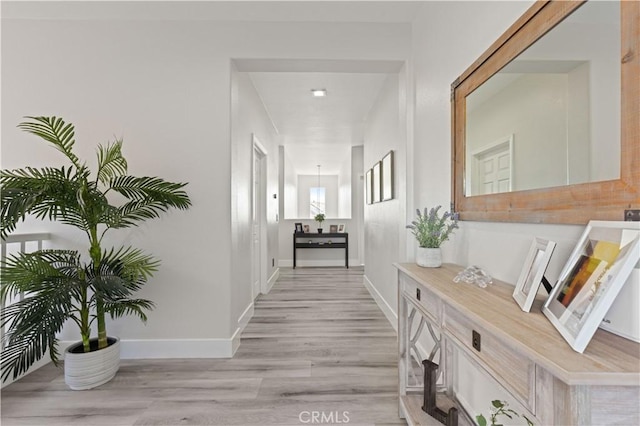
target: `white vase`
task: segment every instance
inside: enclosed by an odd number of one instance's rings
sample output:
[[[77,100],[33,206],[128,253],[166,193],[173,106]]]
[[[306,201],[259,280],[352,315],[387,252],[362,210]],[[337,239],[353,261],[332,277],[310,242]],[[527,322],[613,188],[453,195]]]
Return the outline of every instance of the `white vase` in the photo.
[[[87,390],[101,385],[111,380],[115,375],[119,369],[120,357],[120,341],[118,338],[108,337],[109,346],[106,348],[86,353],[73,353],[74,349],[82,346],[82,342],[77,343],[67,348],[65,352],[64,364],[65,376],[65,382],[72,390]],[[91,339],[92,343],[98,339]]]
[[[416,262],[418,266],[425,267],[432,267],[430,268],[440,267],[442,264],[442,256],[440,248],[430,248],[418,247],[416,255]]]

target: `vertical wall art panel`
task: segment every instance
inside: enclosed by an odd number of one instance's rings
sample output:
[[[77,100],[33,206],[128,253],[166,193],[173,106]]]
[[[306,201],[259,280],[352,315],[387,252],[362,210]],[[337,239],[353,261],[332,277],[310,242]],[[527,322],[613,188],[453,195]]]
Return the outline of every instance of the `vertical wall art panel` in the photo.
[[[381,197],[382,201],[390,200],[394,198],[394,155],[392,150],[382,159],[382,187],[381,185],[382,192]]]
[[[379,160],[373,167],[373,175],[372,180],[373,178],[373,184],[372,186],[373,190],[372,199],[373,203],[381,202],[381,163]]]

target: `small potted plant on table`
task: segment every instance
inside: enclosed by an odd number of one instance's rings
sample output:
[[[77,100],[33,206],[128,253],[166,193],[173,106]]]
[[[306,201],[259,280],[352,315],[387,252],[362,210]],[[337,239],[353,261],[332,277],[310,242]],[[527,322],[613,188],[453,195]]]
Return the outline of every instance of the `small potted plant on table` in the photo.
[[[322,223],[325,219],[325,215],[322,213],[318,213],[320,214],[315,215],[314,220],[318,222],[319,223],[318,228],[318,233],[322,233],[323,231],[322,227]]]
[[[458,228],[458,223],[451,212],[446,212],[440,217],[438,213],[442,206],[438,206],[429,210],[425,208],[423,213],[417,208],[417,218],[405,227],[411,230],[419,244],[416,255],[416,262],[419,266],[426,267],[439,267],[442,263],[441,244],[448,239],[454,230]]]

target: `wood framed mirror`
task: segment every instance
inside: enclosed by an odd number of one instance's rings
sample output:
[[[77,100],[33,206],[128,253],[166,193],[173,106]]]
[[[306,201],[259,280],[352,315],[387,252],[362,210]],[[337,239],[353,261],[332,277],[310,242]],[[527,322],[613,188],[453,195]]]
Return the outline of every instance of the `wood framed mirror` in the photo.
[[[452,187],[454,208],[461,220],[542,223],[585,224],[590,220],[624,220],[625,209],[640,209],[640,1],[609,2],[583,1],[537,1],[452,84]],[[555,126],[564,137],[561,142],[546,132]],[[604,29],[607,18],[618,26],[616,30]],[[552,100],[547,106],[536,105],[537,97]],[[591,58],[582,53],[602,51],[601,57]],[[557,33],[568,33],[567,42],[555,38]],[[552,83],[541,90],[540,76]],[[548,44],[554,51],[551,55],[540,48]],[[555,151],[548,152],[541,150],[546,144]],[[568,28],[579,28],[578,32],[569,33]],[[534,129],[532,134],[526,134],[524,128]],[[610,40],[612,30],[617,39]],[[514,106],[528,104],[520,110]],[[563,124],[556,117],[565,117]],[[515,88],[507,94],[506,87]],[[606,86],[611,81],[615,89]],[[520,118],[513,118],[516,110]],[[608,158],[611,166],[604,166]]]

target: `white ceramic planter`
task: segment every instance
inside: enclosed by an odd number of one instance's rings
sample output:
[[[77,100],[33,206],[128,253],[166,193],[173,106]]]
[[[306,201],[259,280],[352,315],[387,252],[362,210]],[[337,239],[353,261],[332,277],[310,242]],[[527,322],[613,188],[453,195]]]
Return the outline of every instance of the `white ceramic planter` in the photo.
[[[424,267],[432,267],[430,268],[440,267],[442,264],[442,256],[440,248],[428,248],[418,247],[416,255],[416,262],[419,266]]]
[[[109,346],[103,349],[87,353],[73,353],[74,347],[83,346],[81,342],[72,345],[66,349],[64,362],[65,376],[65,382],[72,390],[87,390],[101,385],[111,380],[115,375],[119,369],[120,357],[120,339],[109,337]],[[91,339],[92,342],[98,339]]]

